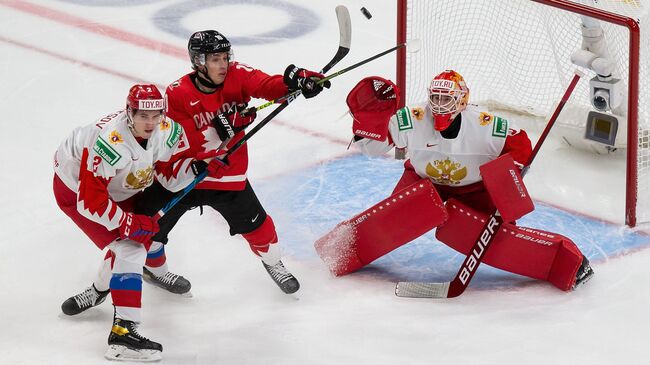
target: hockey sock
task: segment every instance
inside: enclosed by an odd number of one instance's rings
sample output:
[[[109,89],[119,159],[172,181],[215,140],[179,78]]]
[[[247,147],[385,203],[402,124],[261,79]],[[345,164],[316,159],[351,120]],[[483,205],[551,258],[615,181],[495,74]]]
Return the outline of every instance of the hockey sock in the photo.
[[[112,273],[112,267],[114,260],[114,255],[111,250],[107,250],[106,254],[100,266],[93,284],[96,290],[101,291],[105,291],[109,289],[109,283],[111,279]]]
[[[111,245],[111,249],[115,255],[115,259],[112,272],[112,277],[109,285],[116,313],[116,317],[136,322],[141,322],[142,273],[142,268],[145,262],[147,253],[143,245],[127,240],[122,240]]]
[[[279,247],[277,244],[278,240],[276,231],[271,217],[267,215],[266,219],[260,227],[253,231],[242,235],[248,242],[253,253],[261,258],[266,263],[269,265],[275,265],[281,258]]]
[[[160,242],[154,241],[148,251],[145,263],[146,268],[151,272],[157,277],[163,276],[168,272],[168,268],[166,258],[164,244]]]

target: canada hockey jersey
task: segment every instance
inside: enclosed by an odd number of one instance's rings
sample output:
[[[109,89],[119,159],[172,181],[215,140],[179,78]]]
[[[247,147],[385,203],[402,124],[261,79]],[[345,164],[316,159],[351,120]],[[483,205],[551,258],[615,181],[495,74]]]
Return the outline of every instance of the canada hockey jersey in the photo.
[[[241,63],[231,62],[225,80],[214,93],[203,93],[195,87],[191,79],[195,74],[191,73],[170,84],[166,90],[166,95],[168,102],[168,115],[183,126],[190,145],[187,156],[194,157],[200,152],[214,150],[220,146],[221,142],[211,122],[215,115],[220,112],[224,112],[234,105],[249,102],[252,97],[273,100],[285,95],[288,91],[281,75],[270,75]],[[246,184],[248,163],[247,145],[243,145],[240,149],[232,154],[228,160],[229,168],[221,178],[207,176],[201,183],[197,185],[197,189],[236,190],[243,190]],[[230,148],[240,140],[244,135],[243,131],[234,136],[226,148]]]
[[[124,110],[108,115],[92,124],[76,128],[61,144],[54,155],[54,168],[57,175],[69,189],[77,193],[77,209],[85,217],[103,225],[110,230],[118,228],[124,211],[115,203],[128,199],[152,184],[154,177],[170,191],[179,191],[190,183],[195,177],[190,168],[192,159],[178,158],[188,145],[181,125],[168,118],[163,119],[146,143],[145,149],[133,135],[127,124],[127,115]]]
[[[363,139],[355,143],[364,154],[374,156],[382,155],[394,147],[407,149],[405,165],[411,166],[419,176],[430,178],[434,184],[452,186],[465,186],[481,181],[479,166],[494,159],[507,152],[511,153],[514,160],[523,165],[530,154],[530,142],[525,132],[517,129],[507,120],[482,110],[477,105],[469,105],[461,114],[461,123],[457,138],[447,139],[434,129],[433,117],[425,106],[405,107],[399,110],[389,121],[389,138],[382,142],[369,139]]]

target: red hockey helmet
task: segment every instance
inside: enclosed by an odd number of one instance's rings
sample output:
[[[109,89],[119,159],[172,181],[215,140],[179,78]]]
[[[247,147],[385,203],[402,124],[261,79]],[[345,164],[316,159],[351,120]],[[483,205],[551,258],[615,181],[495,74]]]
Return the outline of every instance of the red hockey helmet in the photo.
[[[131,87],[128,94],[126,103],[127,109],[132,112],[136,110],[160,110],[164,112],[166,108],[165,100],[157,87],[152,84],[136,84]]]
[[[434,128],[439,131],[443,131],[447,129],[457,115],[465,109],[468,103],[469,95],[469,91],[463,78],[460,74],[452,70],[446,70],[433,78],[428,89],[429,93],[429,98],[428,105],[434,120]]]

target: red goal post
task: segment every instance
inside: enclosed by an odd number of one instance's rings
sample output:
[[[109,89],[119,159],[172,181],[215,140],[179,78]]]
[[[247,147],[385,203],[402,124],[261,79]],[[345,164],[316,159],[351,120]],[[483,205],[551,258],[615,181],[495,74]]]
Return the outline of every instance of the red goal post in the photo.
[[[640,70],[639,65],[642,54],[640,19],[646,19],[649,4],[641,4],[644,0],[600,0],[595,3],[613,3],[608,10],[564,0],[511,0],[505,1],[397,0],[397,44],[416,38],[422,39],[422,52],[411,55],[401,49],[397,53],[396,83],[400,86],[402,103],[426,101],[426,87],[434,73],[451,67],[463,74],[470,87],[470,102],[494,97],[496,102],[505,108],[541,116],[550,111],[542,102],[556,100],[560,90],[568,83],[576,66],[570,62],[571,51],[580,48],[581,31],[580,20],[582,15],[602,21],[606,38],[612,33],[608,48],[624,80],[627,100],[626,121],[627,126],[625,188],[625,223],[633,228],[639,222],[650,222],[650,203],[639,207],[639,189],[643,192],[641,200],[650,200],[650,126],[650,100],[646,85],[650,83],[646,69]],[[577,102],[584,111],[591,109],[589,86],[581,82],[582,91]],[[585,69],[589,79],[596,73]],[[639,97],[646,102],[639,109]],[[512,39],[506,36],[507,32],[516,34]],[[480,78],[487,78],[482,84],[476,81]],[[641,93],[638,86],[642,78]]]

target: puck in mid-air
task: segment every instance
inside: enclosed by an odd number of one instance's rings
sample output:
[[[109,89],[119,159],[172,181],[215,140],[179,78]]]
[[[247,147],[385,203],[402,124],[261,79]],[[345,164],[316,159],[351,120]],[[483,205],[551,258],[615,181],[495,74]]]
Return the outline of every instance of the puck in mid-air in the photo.
[[[364,16],[368,19],[370,19],[372,18],[372,14],[364,7],[363,6],[360,10]]]

